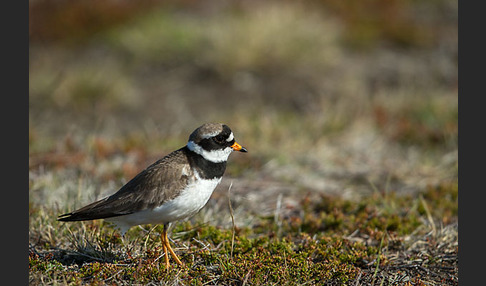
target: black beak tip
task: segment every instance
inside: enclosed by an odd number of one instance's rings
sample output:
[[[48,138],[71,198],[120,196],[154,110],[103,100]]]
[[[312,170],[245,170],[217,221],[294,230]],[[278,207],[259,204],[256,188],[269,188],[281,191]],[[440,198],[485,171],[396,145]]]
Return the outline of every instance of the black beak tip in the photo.
[[[246,153],[247,152],[248,152],[246,148],[244,147],[243,147],[238,151]]]

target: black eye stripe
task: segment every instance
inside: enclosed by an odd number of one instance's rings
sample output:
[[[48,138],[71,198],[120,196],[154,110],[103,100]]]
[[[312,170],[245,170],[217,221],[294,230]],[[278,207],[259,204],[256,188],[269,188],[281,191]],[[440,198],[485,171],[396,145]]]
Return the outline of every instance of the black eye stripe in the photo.
[[[205,150],[207,151],[211,151],[213,148],[214,144],[215,143],[208,139],[204,139],[202,140],[197,144],[200,146]]]
[[[219,141],[215,137],[207,138],[203,139],[198,143],[197,144],[207,151],[218,150],[220,150],[227,146],[230,146],[234,144],[234,140],[231,142],[227,142],[225,137],[223,135],[223,140]]]

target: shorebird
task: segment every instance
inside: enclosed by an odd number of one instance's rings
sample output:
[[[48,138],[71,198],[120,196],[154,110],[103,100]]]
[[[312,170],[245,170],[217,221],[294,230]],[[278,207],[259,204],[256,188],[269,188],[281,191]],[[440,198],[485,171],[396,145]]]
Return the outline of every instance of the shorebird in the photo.
[[[171,223],[191,217],[203,208],[208,201],[214,190],[221,180],[225,170],[228,157],[234,151],[247,152],[247,150],[235,141],[234,134],[228,126],[220,123],[207,123],[194,130],[190,135],[187,145],[165,156],[143,170],[113,194],[79,209],[59,216],[58,221],[80,221],[102,219],[115,223],[123,235],[132,226],[147,224],[163,224],[163,231],[161,241],[165,255],[166,268],[170,267],[168,252],[179,265],[183,264],[170,246],[167,231]]]

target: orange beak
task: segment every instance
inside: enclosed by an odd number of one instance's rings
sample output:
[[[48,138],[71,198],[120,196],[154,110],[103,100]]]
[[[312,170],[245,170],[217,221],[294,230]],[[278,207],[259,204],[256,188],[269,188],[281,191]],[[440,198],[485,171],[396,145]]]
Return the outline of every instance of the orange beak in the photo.
[[[235,143],[230,147],[233,148],[234,151],[247,152],[247,149],[243,147],[235,141]]]

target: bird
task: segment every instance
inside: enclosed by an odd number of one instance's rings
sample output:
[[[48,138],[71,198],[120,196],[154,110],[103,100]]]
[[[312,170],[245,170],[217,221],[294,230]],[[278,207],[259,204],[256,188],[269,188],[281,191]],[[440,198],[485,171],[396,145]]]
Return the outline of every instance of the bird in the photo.
[[[168,154],[155,162],[139,173],[113,194],[74,211],[57,216],[59,221],[68,222],[104,219],[115,224],[123,235],[133,226],[149,224],[163,225],[163,231],[161,235],[161,241],[165,257],[166,269],[170,267],[168,252],[178,264],[184,265],[178,257],[170,245],[167,233],[168,229],[173,222],[183,220],[193,216],[205,206],[216,187],[220,182],[225,171],[228,158],[233,151],[248,152],[246,148],[237,143],[231,129],[223,123],[205,123],[192,132],[185,146]]]

